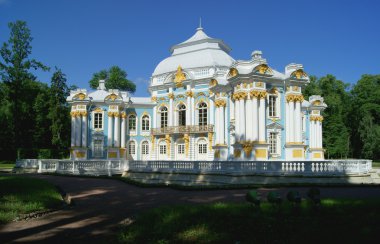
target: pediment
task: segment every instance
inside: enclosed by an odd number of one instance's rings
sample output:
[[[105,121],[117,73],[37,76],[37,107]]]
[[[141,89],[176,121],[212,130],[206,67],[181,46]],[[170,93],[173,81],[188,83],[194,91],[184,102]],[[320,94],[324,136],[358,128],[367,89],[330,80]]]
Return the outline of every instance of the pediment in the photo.
[[[271,123],[266,126],[268,130],[269,129],[272,129],[283,130],[284,128],[282,125],[275,121]]]

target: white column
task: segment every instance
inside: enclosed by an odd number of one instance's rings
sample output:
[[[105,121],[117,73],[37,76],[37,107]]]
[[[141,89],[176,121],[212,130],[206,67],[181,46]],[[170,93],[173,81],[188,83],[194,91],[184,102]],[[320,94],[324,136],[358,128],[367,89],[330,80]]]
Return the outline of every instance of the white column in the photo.
[[[215,124],[214,115],[214,101],[211,99],[209,99],[210,103],[210,124]]]
[[[239,109],[240,104],[238,99],[235,99],[235,130],[235,142],[239,142],[240,140],[240,115],[239,117],[240,113],[240,107]]]
[[[224,133],[224,123],[225,125],[224,119],[225,121],[224,114],[224,106],[221,106],[217,109],[219,109],[219,113],[220,127],[219,125],[220,133],[219,142],[224,145],[225,144]]]
[[[81,145],[81,119],[80,115],[77,115],[75,119],[75,128],[76,132],[75,133],[75,146],[80,147]]]
[[[309,126],[309,146],[310,148],[314,148],[314,121],[310,121]]]
[[[318,148],[322,148],[322,135],[321,122],[319,121],[315,122],[317,123],[317,129],[318,133],[317,138],[318,142],[317,146]]]
[[[240,105],[239,106],[240,125],[240,135],[241,141],[245,141],[246,132],[245,117],[246,116],[245,111],[245,99],[243,98],[239,100]]]
[[[246,116],[246,140],[248,141],[252,141],[253,139],[253,134],[252,119],[252,101],[251,97],[248,97],[246,101],[246,110],[245,108]]]
[[[157,114],[157,106],[154,106],[153,109],[153,115],[152,128],[159,128],[159,126],[157,124],[157,118],[156,120]],[[124,126],[125,128],[125,125]]]
[[[113,121],[112,116],[108,115],[108,129],[107,133],[108,131],[107,137],[108,135],[108,147],[112,147],[113,146],[112,143],[113,142],[112,137],[113,132],[112,134]]]
[[[294,124],[295,134],[295,138],[294,142],[301,143],[302,141],[302,131],[301,133],[302,127],[300,123],[301,121],[301,103],[298,101],[296,101],[295,104],[295,111],[294,120],[295,118]]]
[[[286,101],[285,107],[286,109],[285,115],[286,119],[285,127],[286,129],[285,134],[286,132],[286,142],[290,142],[290,115],[289,102]]]
[[[260,98],[259,111],[259,139],[260,143],[262,143],[266,141],[266,135],[265,120],[266,122],[265,113],[265,98]]]
[[[197,109],[195,109],[194,101],[194,97],[191,97],[191,106],[190,104],[191,110],[190,109],[191,113],[191,125],[195,125],[196,123],[196,121],[195,121]]]
[[[126,133],[125,134],[126,128],[126,115],[124,114],[122,115],[121,126],[121,148],[125,148],[125,143],[126,143],[125,139]],[[155,111],[155,109],[153,110]],[[155,112],[153,113],[155,114]]]
[[[186,113],[186,124],[187,126],[191,124],[191,98],[189,95],[187,98]]]
[[[82,147],[87,147],[87,113],[83,114],[82,115]]]
[[[259,130],[258,126],[259,126],[258,120],[259,122],[258,104],[258,98],[254,96],[253,95],[252,102],[252,136],[253,134],[252,139],[254,141],[258,141]]]
[[[220,128],[219,130],[220,124],[220,118],[219,107],[217,106],[215,110],[216,123],[215,124],[215,134],[216,132],[215,139],[215,144],[220,144]]]
[[[114,121],[114,146],[116,147],[120,147],[120,117],[118,113],[116,116],[115,114]],[[135,129],[138,130],[138,128]]]
[[[224,111],[223,115],[224,113],[224,128],[223,132],[224,140],[224,144],[228,144],[229,143],[228,140],[229,136],[228,138],[228,115],[227,111],[228,105],[227,107],[228,101],[226,101],[226,105],[223,109]]]
[[[75,132],[76,128],[75,125],[76,127],[75,122],[75,117],[73,114],[71,117],[71,147],[74,147],[75,145]]]
[[[295,133],[294,126],[294,103],[295,102],[291,101],[289,103],[289,133],[290,131],[289,136],[289,142],[295,142],[295,138],[294,131]]]
[[[169,107],[168,126],[173,126],[173,116],[174,118],[173,114],[174,112],[173,105],[173,99],[170,98],[169,103]]]

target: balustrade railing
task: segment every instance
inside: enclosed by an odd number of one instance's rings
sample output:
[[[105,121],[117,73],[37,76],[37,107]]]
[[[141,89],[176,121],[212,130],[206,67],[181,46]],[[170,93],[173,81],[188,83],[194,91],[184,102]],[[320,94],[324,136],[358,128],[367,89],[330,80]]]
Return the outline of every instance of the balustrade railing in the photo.
[[[170,126],[162,128],[152,128],[151,131],[152,135],[156,135],[175,134],[180,134],[187,133],[191,134],[196,133],[204,133],[213,132],[214,128],[214,125],[194,125],[190,126]]]
[[[38,173],[55,172],[65,174],[96,175],[110,175],[121,174],[125,171],[140,172],[165,172],[188,173],[200,173],[231,174],[244,175],[248,174],[269,175],[291,175],[314,176],[356,175],[368,174],[372,167],[372,160],[336,160],[314,161],[138,161],[116,160],[80,160],[34,159],[26,159],[16,161],[16,167],[21,168],[25,168],[38,169]]]

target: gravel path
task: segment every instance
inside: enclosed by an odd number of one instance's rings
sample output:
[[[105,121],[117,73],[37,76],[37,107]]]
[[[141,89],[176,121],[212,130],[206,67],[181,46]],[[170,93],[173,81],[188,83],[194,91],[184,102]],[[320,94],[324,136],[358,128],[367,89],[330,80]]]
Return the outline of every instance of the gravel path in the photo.
[[[219,202],[245,202],[244,196],[247,191],[243,189],[237,190],[180,191],[168,188],[140,188],[117,180],[107,179],[38,175],[30,175],[30,177],[45,179],[60,187],[72,196],[74,203],[72,207],[54,212],[40,218],[26,221],[14,222],[0,227],[0,243],[19,242],[82,243],[87,240],[93,243],[112,243],[119,226],[126,219],[134,216],[143,210],[163,205],[178,204],[193,204]],[[373,197],[380,197],[380,187],[331,187],[329,188],[321,188],[322,197],[368,198]],[[268,191],[279,190],[284,196],[290,188],[275,188],[269,189],[262,188],[258,190],[265,196]],[[296,189],[304,196],[308,188],[304,187],[291,188]]]

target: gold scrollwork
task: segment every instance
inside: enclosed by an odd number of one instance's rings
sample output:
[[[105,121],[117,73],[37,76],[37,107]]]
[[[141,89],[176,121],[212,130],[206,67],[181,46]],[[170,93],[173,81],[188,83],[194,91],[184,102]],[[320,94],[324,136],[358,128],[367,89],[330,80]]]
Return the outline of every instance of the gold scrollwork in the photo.
[[[169,99],[174,99],[174,94],[173,93],[169,93],[168,95]]]
[[[187,97],[193,97],[193,95],[194,95],[192,91],[186,91],[186,93],[185,93]]]
[[[247,158],[251,157],[251,155],[253,147],[252,143],[244,143],[242,146],[244,151]]]
[[[257,66],[256,66],[254,70],[259,73],[262,74],[266,74],[267,72],[271,72],[271,70],[268,65],[264,64],[262,64]]]
[[[208,133],[209,146],[209,150],[212,150],[213,137],[213,133],[211,132]]]
[[[218,107],[226,107],[226,101],[223,99],[219,99],[215,101],[215,106]]]
[[[307,76],[307,74],[301,69],[299,69],[295,71],[291,74],[291,77],[299,79],[304,78],[308,77]]]
[[[322,117],[324,116],[318,115],[313,115],[311,116],[310,117],[310,121],[317,121],[322,122],[324,118]]]
[[[209,82],[209,86],[213,87],[214,86],[218,85],[218,81],[215,79],[211,79],[210,84]]]
[[[228,74],[229,77],[234,77],[238,75],[238,72],[236,68],[231,68]]]
[[[157,102],[157,97],[156,96],[152,96],[151,99],[152,102]]]
[[[189,141],[190,143],[190,139],[188,134],[184,134],[183,141],[184,139],[185,145],[185,153],[187,157],[188,155],[190,145]]]
[[[125,118],[123,119],[127,118],[127,116],[126,111],[125,113],[124,111],[120,113],[121,118]]]
[[[267,91],[257,90],[254,90],[250,91],[250,97],[252,98],[254,97],[260,99],[265,99],[267,95]]]
[[[171,139],[169,134],[168,134],[166,135],[165,136],[165,140],[167,148],[167,155],[170,156],[170,149]]]
[[[240,158],[241,156],[241,150],[239,149],[234,149],[234,158]]]
[[[289,102],[301,102],[301,104],[304,100],[304,98],[302,94],[288,94],[286,97],[286,101]]]
[[[173,80],[176,86],[177,87],[181,87],[183,86],[182,81],[186,80],[186,74],[182,71],[182,67],[179,65],[177,69],[177,71],[175,75],[174,80]]]

